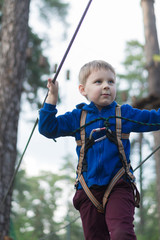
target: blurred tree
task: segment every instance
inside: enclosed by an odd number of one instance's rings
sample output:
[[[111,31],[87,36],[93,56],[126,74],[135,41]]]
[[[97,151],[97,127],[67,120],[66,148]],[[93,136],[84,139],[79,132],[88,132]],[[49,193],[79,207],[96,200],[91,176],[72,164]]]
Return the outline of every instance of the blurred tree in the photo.
[[[18,174],[15,183],[15,188],[13,192],[13,207],[11,216],[15,234],[17,239],[21,239],[26,240],[31,239],[36,240],[46,236],[49,233],[53,231],[54,239],[60,239],[56,233],[60,226],[57,222],[55,218],[55,213],[57,210],[57,200],[61,198],[62,188],[58,187],[58,182],[60,181],[61,177],[56,174],[53,174],[49,172],[43,172],[37,177],[27,177],[27,176],[24,170],[20,170]]]
[[[75,208],[73,207],[72,200],[74,193],[75,169],[73,161],[75,161],[71,155],[67,155],[64,159],[65,161],[60,174],[54,174],[50,172],[42,172],[36,177],[28,177],[23,169],[19,171],[16,179],[13,194],[13,205],[11,217],[12,227],[10,235],[12,236],[12,231],[16,237],[15,240],[21,240],[23,235],[23,240],[33,239],[34,240],[47,237],[47,239],[57,239],[64,240],[68,239],[72,240],[76,239],[83,239],[83,232],[79,216],[79,214]],[[62,215],[61,208],[63,211],[63,221],[61,222],[57,220],[56,216]],[[64,231],[60,231],[61,228]],[[61,212],[59,215],[58,212]]]
[[[118,99],[122,103],[129,103],[134,105],[136,100],[137,101],[147,96],[148,92],[147,71],[145,67],[144,46],[136,40],[126,42],[125,55],[125,59],[122,63],[124,70],[124,74],[118,74],[118,82],[120,86],[125,86],[125,90],[120,88],[118,91]],[[155,222],[151,219],[149,213],[148,215],[148,210],[145,204],[145,201],[149,201],[147,194],[148,194],[147,189],[145,192],[144,185],[144,181],[143,164],[139,169],[139,175],[137,180],[139,181],[140,191],[141,196],[140,209],[137,211],[136,220],[138,216],[138,224],[136,221],[136,230],[137,234],[142,236],[146,236],[148,231],[148,227],[146,227],[149,221],[152,226],[152,233],[158,229],[154,226]],[[145,139],[145,134],[140,133],[135,136],[134,137],[131,142],[131,161],[132,163],[136,161],[135,157],[140,159],[138,164],[141,164],[142,160],[143,152],[143,145],[145,145],[152,150],[149,139]],[[125,99],[124,96],[124,91],[125,93]],[[154,193],[156,192],[152,192],[152,194]],[[155,195],[154,198],[155,200]]]
[[[141,3],[143,15],[144,28],[145,40],[145,48],[146,66],[148,73],[149,96],[141,101],[141,102],[137,104],[137,107],[141,106],[139,107],[145,108],[149,106],[149,107],[157,109],[160,105],[160,62],[154,57],[160,55],[160,52],[158,39],[157,32],[155,15],[154,8],[154,0],[141,0]],[[159,234],[160,232],[160,176],[159,172],[160,166],[160,150],[155,153],[156,166],[157,186],[158,205],[159,221]],[[160,143],[160,135],[159,131],[154,133],[154,136],[155,146],[158,146]]]
[[[125,59],[122,63],[122,65],[124,69],[124,73],[122,74],[117,74],[118,80],[118,91],[117,95],[118,101],[122,102],[126,102],[132,104],[134,103],[135,99],[140,99],[145,96],[146,96],[147,92],[147,87],[148,85],[146,80],[147,72],[145,68],[144,47],[141,43],[136,40],[131,40],[126,43],[125,52]]]
[[[35,47],[36,41],[41,41],[35,34],[33,35],[30,30],[30,41],[28,44],[28,24],[30,0],[23,1],[19,0],[11,1],[13,0],[0,0],[0,43],[0,107],[0,164],[1,166],[0,173],[0,239],[2,239],[8,235],[9,229],[10,210],[11,206],[12,189],[8,194],[5,202],[2,207],[2,202],[7,191],[10,182],[13,175],[17,153],[16,149],[17,139],[17,131],[20,108],[20,104],[21,96],[24,90],[27,90],[26,94],[28,99],[32,102],[34,97],[32,93],[36,94],[36,89],[34,81],[40,76],[40,73],[43,74],[49,71],[49,67],[47,61],[44,65],[44,58],[42,58],[43,54],[40,54],[40,43],[33,49],[32,60],[26,55],[27,51],[30,47],[29,43],[34,43],[33,47]],[[46,3],[50,12],[54,9],[54,14],[56,13],[63,18],[69,4],[63,3],[59,0],[43,0],[42,3]],[[29,83],[26,83],[26,65],[27,57],[28,59],[28,75]],[[45,70],[41,71],[42,65],[46,67]],[[32,63],[36,64],[34,68]],[[39,65],[39,68],[35,68]],[[32,67],[32,71],[29,67]],[[39,70],[39,73],[35,72]]]
[[[64,218],[65,223],[66,221],[66,226],[68,222],[68,225],[66,229],[66,232],[63,237],[62,240],[72,240],[76,239],[83,240],[84,238],[81,220],[79,216],[79,212],[74,208],[72,201],[75,191],[74,186],[76,174],[75,172],[76,168],[77,160],[74,159],[72,155],[69,154],[68,153],[64,159],[64,163],[61,169],[62,174],[63,172],[64,180],[64,185],[67,186],[66,199],[66,206],[67,208],[66,215]],[[78,218],[77,216],[78,214]]]
[[[41,102],[38,95],[39,91],[40,90],[44,88],[46,91],[46,81],[44,81],[44,77],[45,77],[50,74],[50,66],[47,58],[43,56],[43,51],[42,46],[43,40],[39,38],[37,34],[33,33],[31,29],[29,27],[29,37],[28,44],[26,52],[27,57],[26,62],[26,73],[22,91],[23,97],[24,102],[28,101],[31,106],[37,108],[35,109],[40,108]]]
[[[145,49],[144,47],[145,55],[145,61],[144,59],[146,72],[145,75],[146,75],[146,79],[148,79],[148,83],[146,80],[146,83],[148,87],[149,95],[147,94],[142,95],[140,99],[138,99],[134,97],[133,106],[139,108],[143,109],[144,108],[148,109],[155,108],[155,109],[159,108],[160,104],[160,100],[159,96],[160,90],[160,66],[159,55],[160,55],[158,39],[157,35],[156,22],[154,10],[154,0],[141,0],[141,3],[143,15],[144,28],[145,40]],[[159,231],[160,229],[160,177],[159,173],[160,165],[160,150],[155,153],[156,166],[157,184],[158,205],[159,221]],[[159,141],[160,137],[160,136],[159,132],[155,132],[157,133],[154,133],[155,144],[156,148],[160,143]],[[138,85],[137,84],[137,89],[139,89]]]
[[[156,179],[155,179],[151,182],[150,182],[144,190],[144,204],[143,208],[144,210],[144,214],[145,224],[143,232],[141,232],[141,227],[139,221],[138,221],[134,224],[136,225],[137,239],[140,240],[158,240],[159,238],[158,216],[157,194],[156,193]]]

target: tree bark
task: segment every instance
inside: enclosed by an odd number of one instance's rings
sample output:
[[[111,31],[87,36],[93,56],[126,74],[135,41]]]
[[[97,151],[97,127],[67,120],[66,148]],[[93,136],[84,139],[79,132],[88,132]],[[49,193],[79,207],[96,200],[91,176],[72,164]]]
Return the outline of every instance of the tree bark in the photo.
[[[29,8],[30,0],[5,0],[3,5],[2,18],[1,40],[0,49],[0,204],[7,190],[15,169],[15,164],[17,152],[16,150],[17,140],[17,131],[20,108],[20,102],[24,77],[26,61],[26,51],[28,35],[28,26]],[[9,234],[9,229],[10,217],[11,205],[12,191],[10,191],[3,206],[1,206],[0,211],[0,239],[2,239]]]
[[[154,10],[154,1],[152,0],[141,0],[141,4],[143,13],[144,23],[145,43],[145,50],[146,58],[148,73],[149,93],[149,94],[158,98],[160,98],[160,63],[153,60],[153,56],[156,54],[159,55],[160,53],[156,27],[156,22]],[[157,187],[158,204],[159,224],[159,230],[160,228],[160,171],[160,151],[157,151],[155,155],[156,167]],[[154,134],[154,138],[155,144],[157,147],[160,143],[160,132],[155,132]]]
[[[157,191],[158,207],[159,224],[159,233],[160,231],[160,150],[155,153],[156,167],[156,177],[157,175],[156,180],[157,180],[156,183],[157,181],[156,187]],[[154,139],[156,147],[159,145],[160,145],[160,132],[155,132],[154,135]]]
[[[139,174],[140,190],[141,201],[140,202],[140,231],[142,235],[144,232],[145,219],[144,216],[144,209],[143,205],[144,199],[143,181],[143,165],[141,165],[139,170],[140,170]],[[143,138],[143,133],[140,133],[139,136],[139,157],[140,159],[139,164],[142,164],[142,154]]]
[[[149,90],[149,94],[155,96],[160,97],[160,66],[159,62],[155,62],[153,59],[153,56],[157,54],[159,54],[159,47],[157,33],[156,22],[154,8],[154,0],[141,0],[141,4],[143,12],[144,29],[145,39],[145,48],[146,62],[146,66],[148,70],[148,76]]]

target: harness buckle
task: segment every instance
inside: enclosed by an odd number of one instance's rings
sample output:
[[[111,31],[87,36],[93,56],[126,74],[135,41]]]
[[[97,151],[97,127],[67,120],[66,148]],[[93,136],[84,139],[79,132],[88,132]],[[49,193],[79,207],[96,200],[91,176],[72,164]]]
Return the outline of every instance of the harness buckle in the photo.
[[[97,132],[103,131],[106,130],[106,127],[101,127],[103,128],[97,128],[92,130],[89,136],[90,141],[91,140],[94,133]],[[106,138],[106,135],[103,136],[97,139],[94,139],[94,142],[98,142]]]
[[[89,136],[89,140],[91,140],[94,133],[97,132],[104,131],[105,130],[109,132],[111,135],[112,131],[110,129],[106,129],[106,127],[101,127],[103,128],[97,128],[92,130]],[[107,137],[106,133],[105,135],[97,139],[94,139],[94,142],[98,142],[105,139]]]
[[[129,180],[131,183],[135,183],[136,181],[136,179],[134,175],[132,173],[132,178],[128,173],[127,176]]]
[[[74,189],[77,189],[79,181],[78,177],[77,177],[74,185]]]

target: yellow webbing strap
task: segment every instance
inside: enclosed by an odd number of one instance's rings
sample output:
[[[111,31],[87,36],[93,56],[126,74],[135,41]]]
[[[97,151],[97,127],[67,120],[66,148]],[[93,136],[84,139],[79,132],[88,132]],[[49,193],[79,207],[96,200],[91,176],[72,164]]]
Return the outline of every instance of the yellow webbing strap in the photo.
[[[120,139],[126,139],[124,140],[129,139],[129,135],[131,134],[128,134],[122,133],[122,138]],[[76,140],[77,146],[82,146],[82,141],[80,140]]]
[[[91,192],[86,183],[82,174],[82,166],[84,157],[85,143],[85,128],[82,128],[80,132],[81,140],[81,147],[80,152],[79,161],[77,169],[77,172],[78,176],[76,182],[78,182],[79,181],[86,194],[89,198],[91,201],[95,206],[99,212],[104,213],[104,210],[102,204],[100,204]],[[82,126],[84,125],[86,120],[87,112],[82,110],[80,122],[80,126]]]
[[[124,134],[122,134],[122,123],[121,118],[116,118],[116,134],[118,143],[118,147],[119,151],[122,155],[124,160],[125,165],[125,169],[124,166],[121,168],[113,178],[109,184],[105,192],[103,199],[103,206],[105,209],[105,206],[108,200],[108,198],[113,188],[118,180],[127,172],[127,173],[132,180],[133,181],[135,180],[135,178],[133,174],[129,171],[130,166],[131,165],[127,163],[127,161],[123,145],[121,138],[122,140],[122,135],[126,135]],[[138,207],[139,207],[139,203],[140,199],[139,193],[136,186],[134,182],[130,182],[133,188],[135,200],[135,206]],[[116,116],[122,117],[121,116],[121,109],[119,105],[116,108]],[[124,139],[126,139],[125,137]]]
[[[116,118],[116,133],[118,144],[118,148],[120,153],[122,154],[125,166],[126,172],[133,181],[135,181],[135,177],[134,176],[129,170],[129,165],[128,167],[126,156],[123,145],[121,138],[122,132],[122,122],[120,118]],[[116,108],[116,116],[122,117],[121,116],[121,107],[118,105]]]
[[[124,149],[122,141],[121,142],[122,136],[122,122],[120,118],[116,118],[116,132],[118,144],[119,152],[122,154],[125,165],[125,170],[127,174],[130,178],[132,180],[131,183],[134,193],[135,201],[135,206],[138,207],[139,207],[140,197],[140,195],[135,183],[135,179],[134,175],[130,172],[129,167],[130,169],[130,165],[128,165]],[[122,117],[121,116],[121,107],[118,105],[116,108],[116,116]]]
[[[108,200],[108,198],[113,188],[119,179],[125,174],[125,170],[124,167],[122,167],[113,178],[109,184],[104,194],[103,199],[103,208],[105,208],[105,206]]]
[[[80,177],[82,170],[82,166],[84,157],[85,141],[85,128],[86,127],[82,128],[80,132],[81,140],[81,147],[80,152],[79,161],[77,169],[78,178]],[[87,113],[87,111],[84,111],[82,110],[80,122],[80,126],[83,126],[85,124]]]
[[[108,200],[108,198],[113,188],[117,182],[125,173],[126,172],[125,169],[126,167],[127,168],[129,172],[129,169],[125,153],[123,146],[123,144],[121,140],[122,137],[122,123],[121,118],[116,118],[116,133],[118,144],[118,148],[124,159],[125,163],[125,168],[124,167],[124,166],[121,168],[113,178],[109,184],[107,188],[103,197],[103,206],[105,209],[105,206]],[[119,105],[117,106],[116,107],[116,116],[122,117],[121,116],[121,109]],[[128,137],[130,136],[127,133]],[[123,135],[127,135],[125,134],[123,134]],[[124,139],[126,139],[125,137]]]
[[[133,175],[129,170],[129,166],[128,166],[126,157],[121,138],[125,139],[129,139],[129,134],[123,134],[122,131],[121,119],[120,118],[116,118],[116,132],[119,150],[123,157],[125,162],[125,169],[123,166],[117,173],[111,181],[108,186],[105,192],[103,199],[103,204],[99,203],[92,193],[91,192],[86,183],[82,174],[82,166],[84,157],[85,143],[85,128],[82,128],[80,132],[81,140],[77,141],[78,146],[81,146],[80,153],[79,161],[77,169],[77,172],[78,176],[76,181],[79,181],[86,194],[97,209],[99,212],[104,213],[104,209],[107,202],[109,196],[113,188],[117,182],[125,173],[125,170],[126,167],[127,173],[133,180],[135,179]],[[132,183],[133,188],[135,197],[135,203],[138,208],[139,205],[139,199],[140,201],[139,193],[134,183]],[[84,125],[86,120],[87,112],[82,110],[80,123],[80,127]],[[121,116],[121,111],[120,106],[116,106],[116,116]]]
[[[99,211],[97,212],[104,213],[104,209],[101,203],[99,203],[99,202],[94,196],[88,187],[86,183],[82,174],[81,175],[79,179],[80,182],[86,194],[97,209]]]

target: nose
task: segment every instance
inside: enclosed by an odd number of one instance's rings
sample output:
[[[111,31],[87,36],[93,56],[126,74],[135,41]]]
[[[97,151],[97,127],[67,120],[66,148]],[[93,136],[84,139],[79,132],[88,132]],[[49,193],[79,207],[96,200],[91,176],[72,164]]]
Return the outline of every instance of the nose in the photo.
[[[109,89],[109,85],[107,81],[104,81],[103,88],[105,89]]]

